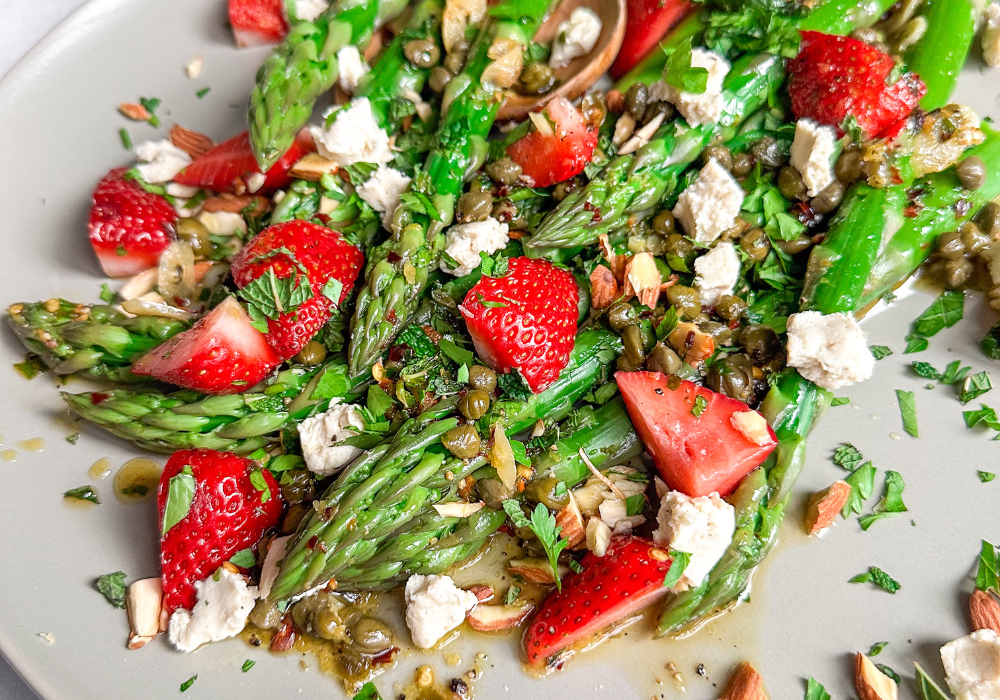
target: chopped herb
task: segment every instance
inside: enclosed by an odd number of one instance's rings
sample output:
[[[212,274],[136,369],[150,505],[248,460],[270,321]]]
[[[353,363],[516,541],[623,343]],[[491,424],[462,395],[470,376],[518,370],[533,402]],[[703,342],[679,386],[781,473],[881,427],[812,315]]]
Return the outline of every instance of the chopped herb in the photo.
[[[671,550],[669,553],[672,559],[670,567],[666,574],[663,582],[663,586],[669,588],[674,588],[680,580],[690,561],[690,553]]]
[[[64,493],[64,497],[77,500],[87,501],[99,505],[101,502],[96,492],[92,486],[87,485],[69,490]]]
[[[44,372],[48,369],[38,356],[29,353],[21,363],[17,363],[12,366],[24,377],[29,380],[33,379]]]
[[[914,393],[912,391],[896,390],[896,393],[899,405],[904,429],[907,433],[916,438],[919,437],[917,422]]]
[[[149,492],[149,487],[144,484],[134,484],[121,489],[120,494],[127,496],[145,497]]]
[[[346,366],[340,365],[331,365],[324,371],[310,397],[311,400],[321,400],[345,397],[350,387],[350,382],[347,376],[347,370]]]
[[[456,382],[460,384],[464,384],[468,383],[470,371],[468,365],[463,364],[459,368],[456,374]]]
[[[555,518],[544,504],[538,503],[531,515],[530,520],[524,515],[518,502],[511,499],[503,501],[503,508],[517,528],[527,527],[536,535],[543,547],[548,557],[557,588],[561,591],[561,579],[558,568],[558,556],[568,545],[568,540],[560,539],[561,528],[557,526]]]
[[[199,675],[196,674],[184,682],[180,686],[180,692],[184,692],[188,690],[193,684],[197,679]]]
[[[995,410],[985,404],[981,404],[981,408],[977,410],[963,411],[963,417],[968,428],[973,428],[982,423],[985,426],[996,431],[1000,431],[1000,421],[997,416]]]
[[[304,460],[302,456],[290,454],[286,454],[273,457],[268,460],[266,465],[269,471],[273,473],[280,473],[304,467]]]
[[[708,402],[706,398],[700,394],[695,397],[694,403],[690,412],[694,417],[700,417],[708,406]]]
[[[242,664],[242,672],[245,673],[249,671],[255,664],[256,662],[252,660],[248,659]]]
[[[476,297],[479,304],[485,308],[491,309],[494,308],[506,308],[508,304],[498,301],[494,301],[486,300],[484,296],[480,292],[476,291]]]
[[[278,278],[273,268],[269,268],[267,272],[240,289],[238,293],[247,302],[248,312],[253,326],[262,333],[267,332],[267,319],[276,319],[283,314],[292,310],[313,297],[312,291],[307,278],[303,275]]]
[[[709,73],[707,69],[692,66],[692,41],[689,37],[675,48],[667,60],[667,68],[664,72],[663,78],[668,84],[672,85],[685,92],[700,94],[706,92]]]
[[[998,561],[996,547],[985,540],[982,540],[978,566],[975,583],[977,589],[986,592],[991,589],[995,592],[1000,593],[1000,573],[998,573]]]
[[[119,131],[119,134],[122,145],[125,150],[131,151],[133,147],[133,142],[129,132],[126,128],[122,127]]]
[[[863,454],[849,442],[845,442],[835,448],[832,460],[835,464],[849,471],[854,471],[863,461]]]
[[[558,481],[555,486],[552,493],[554,497],[558,498],[566,494],[568,491],[566,484],[562,481]]]
[[[627,517],[633,517],[641,514],[645,506],[646,498],[644,494],[636,494],[631,496],[626,497],[626,513]]]
[[[488,277],[501,277],[507,274],[508,270],[508,258],[501,252],[494,257],[490,257],[485,251],[480,251],[482,275]]]
[[[497,378],[499,388],[503,393],[506,398],[514,400],[526,400],[533,396],[533,393],[521,374],[519,370],[510,372],[499,374]]]
[[[471,366],[474,362],[474,354],[468,350],[460,347],[453,342],[447,339],[441,339],[438,344],[439,348],[444,355],[453,361],[459,366],[464,365]]]
[[[831,700],[831,696],[827,692],[822,684],[821,684],[813,678],[809,676],[807,683],[807,687],[804,700]]]
[[[261,469],[258,468],[251,471],[250,476],[250,481],[255,490],[261,493],[261,503],[266,503],[271,497],[271,491],[266,479]]]
[[[66,441],[71,444],[75,445],[78,441],[80,436],[80,432],[74,432],[66,436]]]
[[[191,466],[185,466],[181,472],[170,478],[168,485],[168,492],[164,508],[163,522],[161,524],[161,533],[165,534],[175,525],[186,517],[193,501],[196,488],[196,484]]]
[[[898,686],[901,682],[900,676],[890,667],[884,664],[874,664],[878,670],[888,677],[892,679]]]
[[[1000,359],[1000,323],[990,328],[986,336],[981,343],[981,348],[984,354],[991,359]]]
[[[914,322],[912,333],[906,337],[908,342],[906,353],[915,352],[926,349],[928,345],[927,340],[945,328],[951,327],[963,318],[964,312],[964,293],[959,290],[949,290],[942,293]]]
[[[376,418],[383,417],[392,406],[392,399],[379,385],[374,384],[368,387],[367,402],[367,407],[372,416]]]
[[[907,508],[902,499],[902,493],[905,486],[901,475],[897,471],[887,470],[885,477],[885,491],[883,496],[874,508],[872,513],[859,519],[860,524],[863,530],[867,531],[873,523],[881,519],[906,512]]]
[[[667,310],[656,329],[656,334],[657,340],[663,340],[675,330],[679,324],[679,319],[675,308],[671,305]]]
[[[331,278],[327,282],[321,291],[322,295],[331,301],[334,309],[339,308],[341,298],[343,289],[343,284],[339,279]]]
[[[877,471],[870,461],[851,473],[844,481],[852,487],[848,499],[840,513],[845,520],[853,513],[860,514],[864,503],[872,494],[874,487],[874,481]]]
[[[870,657],[876,656],[890,643],[886,641],[881,641],[883,642],[878,642],[872,645],[867,655]]]
[[[982,483],[988,483],[994,480],[997,475],[994,473],[980,470],[978,473],[979,478]]]
[[[204,87],[196,92],[196,96],[200,99],[204,98],[210,91],[212,87]]]
[[[101,291],[99,296],[101,300],[108,304],[115,304],[118,299],[117,293],[112,290],[107,283],[101,284]]]
[[[375,686],[373,682],[369,681],[364,684],[359,692],[354,696],[353,700],[382,700],[382,698]]]
[[[901,584],[895,580],[885,572],[877,567],[871,566],[867,572],[854,577],[848,581],[852,583],[872,583],[891,594],[895,594],[901,588]]]
[[[521,588],[515,585],[511,585],[508,589],[505,595],[504,602],[505,605],[512,605],[519,597],[521,593]]]
[[[889,347],[882,345],[874,345],[869,348],[872,354],[876,360],[880,360],[884,358],[893,354],[891,349]]]
[[[941,382],[949,385],[956,384],[964,380],[967,374],[971,371],[971,367],[961,367],[961,361],[957,360],[950,363],[946,368],[941,378]]]
[[[569,568],[575,573],[581,573],[583,570],[583,566],[576,559],[570,558],[569,561]]]
[[[516,463],[521,464],[526,466],[530,466],[531,462],[527,455],[525,444],[517,440],[511,439],[509,443]]]
[[[959,398],[962,404],[966,404],[970,401],[986,393],[992,389],[992,385],[988,374],[985,370],[974,375],[966,377],[963,381],[960,391]]]
[[[920,664],[915,662],[914,664],[916,671],[916,685],[918,693],[922,700],[950,700],[947,694],[929,677]]]
[[[921,336],[909,335],[906,338],[907,344],[903,354],[909,354],[924,351],[928,349],[929,345],[928,339]]]
[[[930,363],[916,361],[911,364],[911,367],[914,373],[923,378],[933,380],[941,380],[941,375]]]
[[[845,405],[849,405],[851,402],[849,398],[845,397],[834,397],[831,402],[831,406],[833,407]]]
[[[252,548],[247,548],[239,551],[230,558],[229,562],[240,568],[247,569],[252,568],[256,563],[256,558]]]
[[[125,601],[126,589],[125,582],[126,574],[120,571],[100,576],[96,581],[95,585],[97,589],[106,599],[110,604],[117,608],[122,609],[126,608]]]

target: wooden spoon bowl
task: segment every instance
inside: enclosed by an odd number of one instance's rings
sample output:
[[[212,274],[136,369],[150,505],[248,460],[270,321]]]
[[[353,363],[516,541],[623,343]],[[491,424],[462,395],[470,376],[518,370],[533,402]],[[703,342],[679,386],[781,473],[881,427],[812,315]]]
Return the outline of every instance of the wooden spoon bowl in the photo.
[[[602,30],[597,42],[589,54],[575,58],[568,65],[553,71],[557,81],[556,88],[544,94],[527,96],[508,91],[505,104],[500,109],[498,118],[503,120],[524,118],[529,112],[557,97],[563,97],[572,100],[580,96],[594,84],[610,68],[622,45],[625,31],[626,9],[625,0],[563,0],[541,26],[534,37],[537,43],[549,45],[556,38],[559,25],[569,17],[577,7],[586,7],[594,11],[602,21]]]

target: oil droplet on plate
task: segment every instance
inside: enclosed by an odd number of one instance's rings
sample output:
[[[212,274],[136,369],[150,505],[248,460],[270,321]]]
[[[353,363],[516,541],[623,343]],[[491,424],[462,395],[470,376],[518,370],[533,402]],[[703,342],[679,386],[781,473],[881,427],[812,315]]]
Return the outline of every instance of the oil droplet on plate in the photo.
[[[900,435],[899,434],[895,432],[891,432],[889,435],[890,438],[897,441],[901,439]]]
[[[18,443],[18,446],[22,449],[29,452],[40,452],[44,450],[45,446],[44,438],[32,438],[31,439],[25,440]]]
[[[90,478],[97,480],[102,480],[111,474],[110,461],[107,457],[102,457],[91,466],[87,473]]]
[[[873,413],[868,417],[872,420],[877,420],[878,418],[879,417],[875,414]]]
[[[3,460],[8,462],[12,462],[16,461],[17,454],[16,450],[11,449],[7,449],[0,452],[0,456]]]
[[[136,503],[144,500],[155,493],[160,478],[161,468],[156,462],[145,458],[135,458],[125,463],[115,475],[113,484],[115,496],[123,503]]]

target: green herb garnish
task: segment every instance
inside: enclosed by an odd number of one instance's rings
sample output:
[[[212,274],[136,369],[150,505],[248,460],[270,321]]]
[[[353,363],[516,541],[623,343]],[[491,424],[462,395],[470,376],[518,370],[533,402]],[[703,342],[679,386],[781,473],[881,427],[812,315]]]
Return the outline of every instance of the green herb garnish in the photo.
[[[76,500],[87,501],[99,505],[101,502],[96,492],[93,487],[89,485],[79,487],[69,490],[64,493],[64,497]]]
[[[181,472],[170,478],[168,485],[168,492],[164,508],[164,514],[161,526],[161,533],[165,534],[175,525],[186,517],[193,501],[196,488],[196,484],[191,466],[185,466]]]
[[[895,594],[901,588],[901,584],[890,576],[885,572],[877,567],[871,566],[867,572],[854,577],[848,581],[852,583],[872,583],[891,594]]]
[[[882,345],[874,345],[869,348],[872,354],[876,360],[880,360],[884,358],[893,354],[891,349],[889,347]]]
[[[919,437],[917,422],[914,393],[912,391],[896,390],[896,393],[899,405],[904,429],[907,433],[916,438]]]
[[[126,607],[125,601],[126,591],[125,581],[126,574],[120,571],[100,576],[95,582],[95,586],[99,592],[103,595],[110,604],[117,608],[122,609]]]
[[[666,574],[663,582],[663,586],[669,588],[676,586],[690,562],[690,553],[671,550],[669,553],[672,559],[670,567]]]
[[[906,512],[907,508],[902,499],[902,493],[905,486],[901,475],[897,471],[887,470],[885,477],[885,491],[883,496],[874,508],[872,513],[859,519],[862,530],[867,531],[873,523],[881,519]]]

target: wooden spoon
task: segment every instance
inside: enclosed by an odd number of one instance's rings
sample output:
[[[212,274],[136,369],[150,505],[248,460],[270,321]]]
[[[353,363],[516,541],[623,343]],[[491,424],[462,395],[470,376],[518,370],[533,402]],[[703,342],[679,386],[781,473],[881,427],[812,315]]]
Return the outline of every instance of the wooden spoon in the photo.
[[[607,71],[619,52],[624,40],[626,12],[625,0],[562,0],[536,33],[535,42],[548,45],[556,38],[559,25],[578,7],[586,7],[594,11],[602,21],[602,30],[594,49],[587,55],[575,58],[566,66],[553,71],[558,82],[556,88],[541,95],[524,96],[511,91],[499,112],[498,118],[502,120],[523,118],[531,111],[557,97],[563,97],[572,100],[580,96],[596,82]]]

